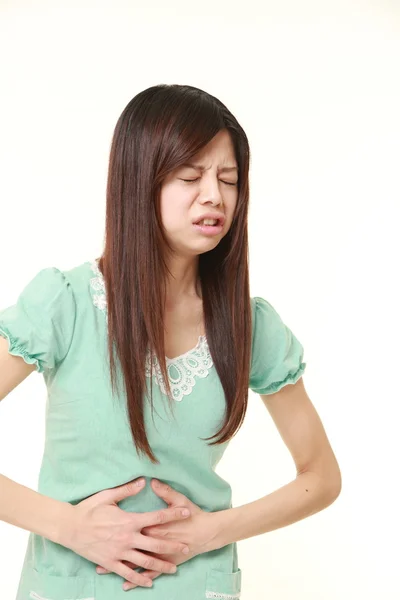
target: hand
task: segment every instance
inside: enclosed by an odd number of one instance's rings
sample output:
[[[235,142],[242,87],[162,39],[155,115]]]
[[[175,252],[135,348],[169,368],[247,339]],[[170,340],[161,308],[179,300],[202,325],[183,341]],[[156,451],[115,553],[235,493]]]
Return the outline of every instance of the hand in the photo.
[[[149,536],[155,540],[167,540],[179,541],[189,546],[190,552],[186,556],[179,552],[157,552],[156,556],[177,565],[189,560],[195,556],[210,550],[212,541],[216,533],[216,527],[215,518],[218,513],[209,513],[204,511],[182,494],[165,484],[153,479],[151,483],[153,491],[167,503],[170,509],[178,506],[189,508],[191,514],[190,518],[180,522],[171,522],[146,526],[141,531],[145,536]],[[154,579],[163,573],[153,566],[150,570],[143,571],[142,575]],[[138,586],[127,581],[123,586],[124,591]],[[98,566],[96,570],[98,574],[105,574],[111,572]],[[131,563],[130,567],[135,568],[141,565]],[[150,552],[149,555],[153,557],[155,553]]]
[[[157,540],[144,536],[140,531],[145,527],[188,518],[182,514],[182,508],[173,507],[147,513],[131,513],[118,508],[117,503],[130,496],[138,494],[145,486],[137,486],[135,480],[114,488],[103,490],[72,507],[72,519],[62,536],[60,543],[89,560],[121,576],[129,582],[142,586],[152,587],[152,580],[143,574],[135,571],[127,565],[125,561],[133,562],[139,567],[156,569],[161,572],[170,573],[176,572],[176,564],[156,557],[149,558],[147,554],[137,549],[159,553],[180,553],[187,546],[181,542],[173,540]]]

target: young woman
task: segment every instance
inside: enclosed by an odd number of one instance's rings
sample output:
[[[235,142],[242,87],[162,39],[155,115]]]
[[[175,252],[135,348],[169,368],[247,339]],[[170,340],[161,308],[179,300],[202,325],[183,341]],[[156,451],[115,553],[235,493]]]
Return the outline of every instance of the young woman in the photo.
[[[340,492],[340,471],[322,425],[303,386],[303,347],[266,299],[250,296],[248,262],[249,144],[244,130],[221,101],[196,87],[180,85],[158,85],[142,91],[129,102],[117,122],[111,148],[108,174],[105,242],[102,256],[61,272],[57,267],[45,267],[25,286],[15,304],[0,311],[0,400],[35,370],[43,375],[47,388],[46,439],[37,492],[0,475],[0,519],[31,531],[16,600],[116,600],[124,598],[124,587],[135,588],[135,599],[161,600],[221,598],[230,600],[240,598],[241,575],[236,542],[297,521],[330,505]],[[272,494],[244,506],[232,508],[230,485],[214,471],[228,444],[241,425],[246,412],[249,388],[261,395],[296,463],[297,479]]]

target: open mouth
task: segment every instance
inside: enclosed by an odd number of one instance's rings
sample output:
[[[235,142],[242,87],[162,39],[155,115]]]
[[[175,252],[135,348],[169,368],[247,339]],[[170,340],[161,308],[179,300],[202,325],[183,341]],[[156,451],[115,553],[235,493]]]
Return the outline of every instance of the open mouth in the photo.
[[[207,218],[200,221],[193,223],[193,226],[202,234],[208,236],[220,235],[223,230],[223,219],[211,219]]]
[[[195,223],[194,222],[195,225],[206,226],[217,226],[221,225],[221,219],[209,219],[205,218],[207,219],[202,219],[202,220]]]

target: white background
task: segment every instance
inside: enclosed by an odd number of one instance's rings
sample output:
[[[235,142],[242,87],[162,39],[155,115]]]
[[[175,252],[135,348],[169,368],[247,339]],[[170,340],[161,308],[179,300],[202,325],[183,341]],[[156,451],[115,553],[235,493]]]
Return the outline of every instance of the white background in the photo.
[[[398,556],[399,523],[398,460],[399,347],[398,235],[400,132],[400,6],[395,0],[353,1],[185,2],[98,2],[2,1],[0,17],[1,91],[0,100],[0,203],[0,307],[11,305],[24,285],[41,269],[51,265],[65,270],[99,255],[102,247],[108,153],[114,126],[126,103],[141,90],[159,83],[193,84],[220,98],[236,116],[248,135],[252,152],[250,222],[251,294],[267,297],[305,347],[305,386],[322,420],[341,467],[343,482],[342,494],[330,508],[293,525],[239,542],[239,563],[243,571],[243,600],[346,600],[399,599]],[[296,468],[260,398],[251,393],[246,421],[226,452],[217,471],[232,484],[234,507],[255,500],[294,479]],[[35,490],[43,450],[45,393],[43,378],[34,372],[0,404],[0,472]],[[14,599],[29,532],[0,522],[0,599]]]

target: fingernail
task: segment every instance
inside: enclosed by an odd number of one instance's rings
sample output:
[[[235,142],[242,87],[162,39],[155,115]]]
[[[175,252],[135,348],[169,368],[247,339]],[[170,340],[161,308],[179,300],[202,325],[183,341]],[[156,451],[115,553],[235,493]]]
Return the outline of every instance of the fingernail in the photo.
[[[186,547],[182,549],[182,553],[187,554],[189,553],[189,549],[190,548]]]
[[[181,514],[183,515],[181,516],[188,516],[190,515],[190,511],[187,509],[183,509]]]
[[[136,485],[140,487],[141,486],[144,484],[144,479],[141,479],[137,481],[136,484]]]

